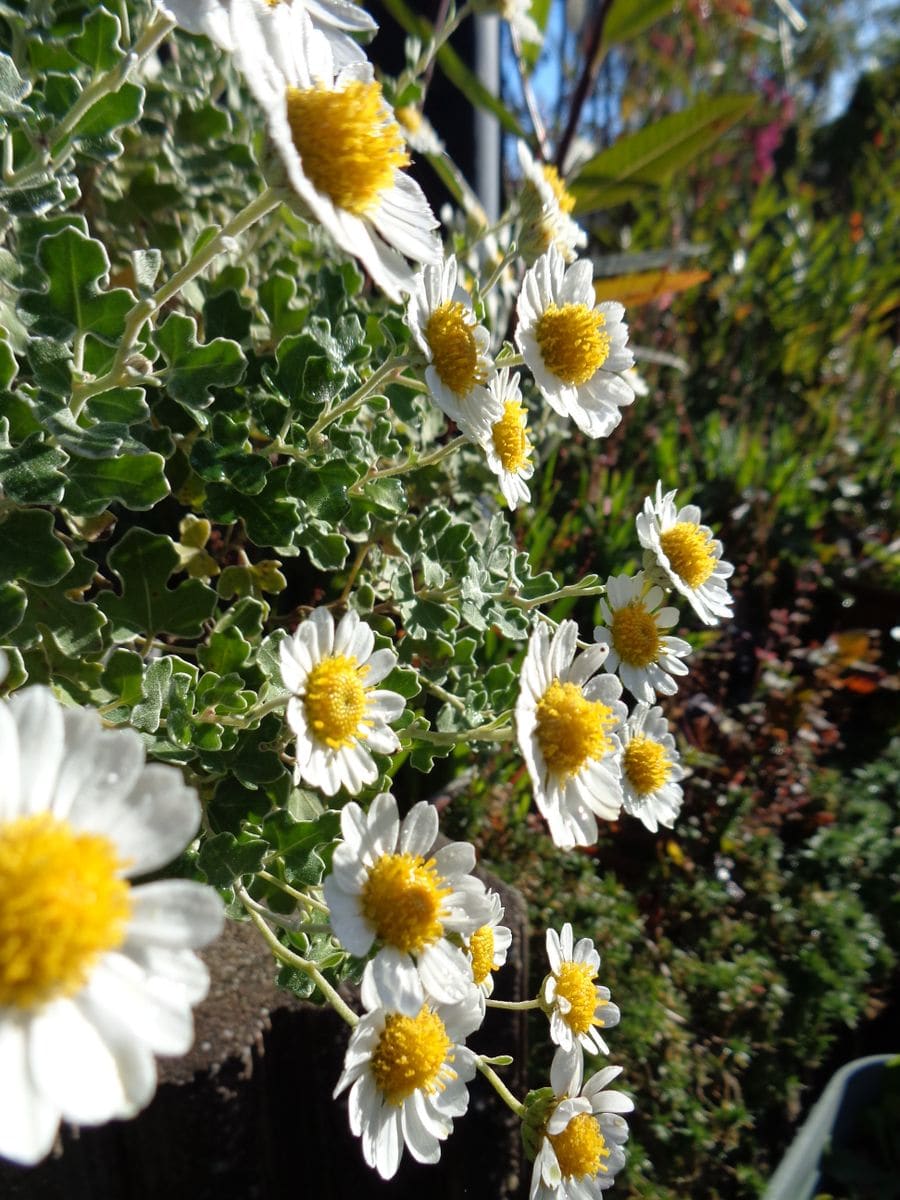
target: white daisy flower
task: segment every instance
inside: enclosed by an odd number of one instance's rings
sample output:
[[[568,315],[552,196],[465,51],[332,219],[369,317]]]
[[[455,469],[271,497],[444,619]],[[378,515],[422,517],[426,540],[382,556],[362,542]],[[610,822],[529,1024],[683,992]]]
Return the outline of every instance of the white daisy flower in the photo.
[[[363,990],[371,999],[370,1007],[383,1006],[414,1016],[429,997],[442,1004],[466,1001],[476,992],[470,960],[462,948],[448,940],[448,935],[473,933],[490,919],[491,908],[482,883],[469,873],[475,865],[475,850],[469,843],[449,843],[435,850],[439,819],[433,806],[419,801],[400,822],[395,800],[388,792],[376,796],[367,815],[352,801],[340,813],[344,840],[334,851],[332,871],[323,884],[334,934],[350,953],[362,958],[377,940],[380,950],[364,971]]]
[[[625,705],[620,701],[621,683],[613,674],[596,675],[608,653],[608,646],[593,645],[576,658],[577,626],[573,620],[563,621],[551,639],[546,625],[538,624],[531,637],[522,670],[521,689],[516,707],[517,738],[531,777],[538,807],[548,824],[553,841],[563,849],[595,843],[597,836],[596,815],[611,821],[618,816],[622,800],[619,760],[621,746],[613,730],[628,716]]]
[[[523,402],[517,375],[511,375],[508,368],[502,368],[488,384],[491,405],[485,427],[478,436],[478,440],[486,455],[489,467],[497,477],[500,489],[509,508],[513,510],[521,503],[530,501],[530,493],[527,483],[534,473],[534,465],[531,458],[532,447],[528,437],[527,411]]]
[[[628,1126],[621,1114],[633,1111],[633,1100],[607,1087],[621,1073],[622,1067],[612,1066],[595,1073],[582,1085],[583,1063],[581,1052],[571,1053],[560,1049],[555,1053],[551,1068],[551,1083],[555,1097],[543,1128],[538,1152],[535,1159],[529,1200],[594,1200],[614,1183],[615,1176],[625,1164],[623,1146],[628,1136]]]
[[[413,288],[413,272],[404,257],[420,262],[438,261],[441,251],[436,220],[419,186],[402,171],[409,161],[403,134],[367,61],[338,66],[328,39],[314,27],[305,9],[295,4],[285,11],[279,41],[271,40],[254,0],[231,0],[236,62],[265,112],[270,136],[282,160],[288,182],[311,215],[345,251],[359,259],[378,286],[395,301]]]
[[[599,601],[604,624],[594,628],[594,638],[599,643],[608,645],[609,653],[604,663],[605,670],[618,673],[625,687],[639,700],[653,703],[657,694],[672,695],[678,690],[674,675],[685,676],[689,669],[681,660],[691,653],[691,645],[680,638],[662,634],[662,630],[675,626],[680,616],[674,607],[659,607],[665,596],[663,589],[652,584],[642,571],[633,577],[623,575],[609,578],[606,585],[607,594]]]
[[[660,825],[671,829],[680,810],[683,798],[680,782],[685,776],[675,742],[661,708],[639,703],[630,717],[617,731],[622,743],[622,782],[624,807],[629,814],[641,820],[648,830],[655,833]]]
[[[732,619],[732,601],[725,581],[733,574],[734,566],[722,560],[723,547],[707,526],[701,524],[700,508],[692,504],[677,509],[675,502],[676,490],[662,494],[662,483],[657,482],[655,499],[645,498],[643,510],[636,518],[637,533],[641,544],[645,549],[644,567],[667,586],[671,586],[686,598],[705,625],[715,625],[721,619]]]
[[[361,1137],[364,1159],[385,1181],[395,1176],[405,1145],[417,1162],[432,1164],[440,1159],[440,1143],[451,1134],[453,1119],[464,1115],[468,1105],[467,1082],[474,1078],[476,1057],[464,1044],[464,1039],[480,1025],[483,1016],[475,992],[465,1003],[451,1006],[423,1005],[414,1015],[370,1004],[363,993],[363,1002],[368,1010],[351,1034],[343,1070],[334,1092],[335,1098],[349,1086],[349,1117],[352,1133]]]
[[[129,879],[164,867],[195,836],[200,822],[200,802],[173,766],[145,764],[142,740],[134,730],[104,730],[95,711],[62,707],[45,687],[30,687],[0,705],[0,1120],[0,1155],[21,1164],[34,1164],[50,1151],[61,1119],[85,1126],[133,1116],[151,1100],[156,1084],[154,1054],[183,1055],[193,1042],[192,1006],[205,997],[208,971],[192,951],[221,933],[224,911],[215,891],[199,883],[173,878],[131,887]]]
[[[447,416],[458,424],[467,435],[474,435],[484,426],[490,401],[485,385],[494,373],[494,367],[489,351],[489,332],[476,319],[470,296],[458,282],[458,265],[455,256],[450,255],[441,263],[427,266],[416,275],[405,319],[427,361],[425,377],[433,399]]]
[[[577,249],[586,247],[587,235],[570,216],[575,203],[554,165],[536,162],[525,141],[519,141],[517,147],[522,176],[521,191],[518,198],[521,224],[518,233],[518,251],[527,264],[531,265],[553,245],[568,264],[575,261]]]
[[[280,647],[280,668],[284,685],[292,694],[286,708],[286,720],[296,739],[296,778],[332,797],[342,786],[354,795],[378,779],[378,770],[370,752],[389,755],[399,750],[400,741],[388,725],[402,714],[405,704],[400,694],[375,688],[397,664],[397,657],[391,649],[374,650],[374,634],[352,609],[346,613],[336,628],[328,608],[317,608]]]
[[[378,27],[373,18],[357,5],[345,0],[253,0],[264,29],[271,42],[277,41],[287,10],[292,6],[305,8],[315,26],[328,38],[337,63],[343,65],[365,59],[364,52],[348,33],[374,34]],[[231,20],[231,0],[156,0],[159,9],[185,31],[196,34],[203,34],[225,51],[232,52],[240,39],[234,36]]]
[[[547,929],[546,948],[551,970],[541,986],[541,1000],[550,1018],[550,1032],[552,1041],[566,1050],[581,1048],[590,1054],[609,1054],[609,1050],[598,1029],[614,1027],[620,1020],[619,1008],[610,1002],[609,988],[595,984],[601,960],[590,938],[583,938],[573,945],[572,925],[566,922],[558,935],[554,929]]]
[[[483,997],[489,997],[494,991],[493,973],[505,965],[512,938],[510,929],[500,924],[505,912],[497,893],[487,892],[487,898],[490,904],[490,916],[482,926],[463,939],[470,958],[473,978]]]
[[[633,364],[632,354],[627,348],[627,327],[623,321],[624,306],[608,300],[595,306],[591,263],[581,259],[566,269],[563,257],[553,245],[526,274],[517,305],[518,323],[515,340],[545,399],[558,414],[570,417],[583,432],[592,437],[605,437],[621,422],[621,407],[633,403],[635,393],[620,374]]]

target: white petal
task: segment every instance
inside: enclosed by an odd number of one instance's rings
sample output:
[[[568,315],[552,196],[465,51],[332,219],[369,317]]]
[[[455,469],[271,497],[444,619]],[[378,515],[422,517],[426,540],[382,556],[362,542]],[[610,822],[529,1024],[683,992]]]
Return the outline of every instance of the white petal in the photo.
[[[105,806],[129,794],[139,780],[145,761],[143,744],[138,734],[132,729],[105,730],[100,727],[92,710],[73,710],[64,713],[66,736],[66,753],[58,775],[53,805],[54,815],[61,819],[69,819],[80,827],[91,820],[89,813],[101,814]],[[103,825],[97,825],[97,832],[105,832]]]
[[[64,729],[62,709],[48,688],[36,685],[15,693],[9,701],[9,708],[18,728],[19,770],[18,812],[21,816],[51,810],[59,767],[64,755]]]
[[[79,1124],[97,1124],[118,1116],[131,1116],[137,1109],[127,1085],[132,1084],[138,1095],[149,1097],[143,1085],[149,1051],[144,1047],[144,1068],[136,1065],[141,1051],[124,1050],[127,1039],[113,1037],[113,1042],[126,1064],[126,1073],[120,1072],[118,1060],[93,1019],[95,1011],[89,1002],[85,1005],[66,999],[50,1003],[33,1018],[30,1043],[30,1063],[35,1082],[45,1096],[50,1097],[64,1118]]]
[[[403,1141],[400,1125],[400,1114],[392,1105],[384,1107],[390,1110],[387,1114],[379,1136],[375,1144],[374,1166],[384,1181],[393,1178],[399,1165],[402,1153]]]
[[[46,1155],[52,1146],[60,1120],[60,1109],[37,1088],[30,1068],[28,1050],[30,1022],[7,1016],[8,1010],[0,1018],[0,1156],[23,1165],[33,1165]]]
[[[476,856],[474,847],[469,843],[458,842],[447,844],[439,849],[434,856],[439,874],[445,878],[469,873],[475,866]],[[435,813],[435,823],[437,826],[437,817]]]
[[[144,1042],[158,1054],[180,1055],[186,1053],[193,1041],[193,1023],[190,1005],[182,988],[174,988],[166,978],[150,975],[130,955],[110,953],[98,962],[85,990],[90,993],[93,1002],[119,1020],[134,1039]]]
[[[436,808],[423,800],[414,805],[402,823],[398,846],[398,852],[424,857],[428,854],[437,836],[439,823]]]
[[[410,956],[393,947],[385,947],[367,964],[363,975],[361,995],[364,1004],[369,1010],[379,1007],[411,1016],[417,1016],[425,1000],[418,972]]]
[[[440,1157],[440,1145],[438,1140],[424,1124],[415,1105],[412,1103],[413,1097],[409,1097],[403,1104],[401,1110],[401,1121],[403,1138],[414,1159],[421,1163],[436,1163]]]
[[[137,943],[143,942],[176,949],[200,947],[207,944],[221,934],[224,924],[224,910],[219,896],[212,888],[194,881],[178,879],[170,879],[145,884],[131,890],[132,914],[128,924],[127,941]]]
[[[130,792],[123,798],[112,791],[105,793],[97,791],[82,802],[74,802],[68,818],[73,828],[94,832],[101,831],[112,840],[123,859],[129,863],[128,874],[144,874],[167,864],[196,834],[200,821],[200,805],[195,791],[185,786],[178,768],[153,762],[145,766]]]
[[[419,955],[418,962],[419,977],[426,991],[439,1003],[450,1004],[465,1000],[474,989],[470,960],[464,952],[442,938],[428,947]]]
[[[12,821],[20,815],[19,806],[19,752],[17,727],[7,703],[1,703],[0,708],[0,762],[2,766],[0,773],[0,825],[7,821]]]
[[[396,801],[390,793],[380,793],[373,801],[369,809],[367,826],[369,843],[373,859],[395,851],[400,830],[400,824]]]

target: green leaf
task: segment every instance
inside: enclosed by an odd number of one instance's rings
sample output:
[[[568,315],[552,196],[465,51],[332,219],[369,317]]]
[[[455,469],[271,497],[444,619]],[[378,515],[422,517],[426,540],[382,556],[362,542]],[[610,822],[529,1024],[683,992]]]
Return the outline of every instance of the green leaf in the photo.
[[[30,109],[22,102],[32,89],[30,83],[21,77],[12,58],[4,53],[0,53],[0,116],[22,117],[29,113]],[[5,128],[4,124],[0,121],[0,129]]]
[[[303,327],[307,319],[308,308],[296,304],[297,288],[295,280],[289,276],[277,271],[271,274],[259,285],[258,292],[259,302],[269,320],[272,341],[277,344],[285,336],[299,332]]]
[[[603,41],[605,45],[622,43],[632,39],[658,21],[675,11],[673,0],[614,0],[603,29]]]
[[[226,413],[217,412],[213,415],[207,436],[197,437],[190,454],[191,466],[204,481],[211,483],[226,483],[238,491],[248,494],[256,494],[264,488],[270,464],[264,456],[253,453],[247,422],[234,420]]]
[[[218,338],[202,346],[196,339],[196,323],[195,319],[173,311],[155,334],[153,339],[167,361],[166,384],[169,394],[192,414],[203,428],[207,424],[202,412],[213,400],[209,388],[234,386],[242,379],[246,366],[246,360],[240,347],[236,342],[223,338]]]
[[[114,696],[120,699],[123,705],[132,706],[139,702],[143,693],[143,661],[138,653],[120,647],[113,651],[105,667],[102,678],[102,684]]]
[[[60,469],[67,461],[67,456],[57,449],[44,444],[41,433],[33,434],[15,448],[10,445],[8,437],[8,419],[0,416],[0,491],[9,499],[21,504],[56,504],[61,500],[65,481]]]
[[[71,570],[74,561],[62,541],[54,534],[54,515],[47,510],[36,509],[13,509],[0,518],[0,582],[19,580],[45,586],[54,584]]]
[[[67,48],[95,74],[109,70],[117,64],[122,55],[119,39],[121,30],[118,19],[104,8],[97,8],[85,19],[80,32],[67,40]]]
[[[239,629],[234,626],[214,631],[210,636],[206,645],[198,647],[198,660],[204,668],[224,674],[237,670],[244,666],[250,656],[252,648]]]
[[[78,139],[80,150],[92,158],[105,162],[117,158],[122,152],[122,144],[115,131],[138,123],[143,111],[144,88],[135,84],[125,83],[116,91],[105,96],[93,105],[76,127],[72,136]]]
[[[121,595],[104,593],[98,602],[113,624],[115,641],[124,640],[135,634],[150,636],[163,632],[177,636],[190,637],[200,635],[204,621],[212,615],[216,602],[215,592],[197,579],[189,579],[170,589],[166,583],[178,564],[178,553],[170,538],[134,526],[109,553],[108,563],[121,582]]]
[[[14,380],[18,370],[18,365],[12,348],[6,340],[0,340],[0,390],[8,389]]]
[[[131,714],[131,724],[141,732],[154,733],[159,729],[162,712],[167,700],[173,672],[173,657],[165,656],[150,663],[147,667],[142,683],[140,703],[135,705]]]
[[[77,228],[69,227],[56,234],[42,238],[38,246],[37,265],[47,280],[43,291],[23,291],[19,308],[30,317],[33,333],[65,340],[78,333],[90,333],[108,344],[115,344],[121,335],[126,315],[136,300],[133,294],[123,287],[105,291],[101,283],[108,277],[110,265],[104,244],[82,234]]]
[[[569,187],[576,200],[576,212],[583,213],[615,205],[639,195],[648,188],[660,187],[669,181],[673,174],[695,159],[747,113],[757,100],[755,96],[728,95],[703,100],[689,109],[665,117],[639,132],[621,138],[610,148],[601,152],[585,163]]]
[[[0,206],[13,216],[42,216],[53,208],[65,202],[66,194],[59,179],[55,177],[45,177],[19,188],[7,188],[0,185]],[[0,120],[0,129],[2,129],[2,120]]]
[[[11,583],[0,584],[0,638],[5,638],[21,624],[26,611],[27,601],[23,589]]]
[[[111,502],[118,501],[133,510],[148,510],[170,492],[164,471],[165,460],[158,454],[149,452],[144,454],[102,459],[74,458],[70,460],[65,495],[65,505],[79,516],[99,515]]]
[[[244,875],[251,874],[258,870],[269,847],[268,843],[245,834],[237,838],[229,832],[221,832],[205,841],[198,854],[198,864],[211,885],[225,888]]]
[[[271,546],[284,555],[296,555],[298,551],[294,542],[299,528],[299,504],[290,491],[291,468],[286,465],[268,470],[264,488],[256,496],[242,494],[229,487],[209,485],[206,501],[206,514],[214,521],[229,525],[240,518],[244,520],[248,536],[257,546]]]
[[[51,586],[24,585],[28,604],[24,617],[15,631],[13,641],[24,648],[41,640],[41,629],[45,627],[52,631],[62,653],[75,656],[99,652],[103,644],[100,632],[106,624],[105,618],[94,603],[73,598],[82,594],[92,583],[96,565],[82,554],[76,554],[71,570]]]
[[[262,560],[254,564],[228,566],[222,572],[217,589],[220,596],[224,598],[254,596],[261,599],[265,594],[279,594],[287,585],[287,580],[279,569],[281,565],[280,560]]]
[[[132,251],[131,257],[135,279],[140,296],[148,296],[152,293],[155,282],[162,265],[162,252],[158,249],[137,249]]]
[[[321,570],[326,571],[340,570],[347,558],[350,550],[347,541],[341,534],[332,531],[323,522],[312,521],[304,527],[298,538],[299,543],[306,552],[313,564]]]

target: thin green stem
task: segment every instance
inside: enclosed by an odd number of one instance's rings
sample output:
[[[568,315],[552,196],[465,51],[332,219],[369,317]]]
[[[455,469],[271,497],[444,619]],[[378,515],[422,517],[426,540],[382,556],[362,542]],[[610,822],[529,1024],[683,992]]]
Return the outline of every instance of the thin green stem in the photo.
[[[483,297],[489,294],[499,280],[504,271],[514,262],[518,252],[516,244],[512,243],[511,247],[503,256],[495,268],[485,285],[479,288],[479,296]],[[502,365],[511,365],[507,362]]]
[[[485,1003],[489,1007],[511,1011],[524,1011],[542,1008],[541,999],[537,998],[530,1000],[517,1002],[496,1000],[488,998]]]
[[[302,971],[312,979],[322,994],[346,1023],[354,1028],[359,1022],[359,1017],[354,1013],[313,963],[290,950],[277,938],[260,914],[254,911],[251,899],[242,886],[238,885],[235,890],[250,918],[259,930],[275,957],[284,964]]]
[[[407,364],[406,356],[397,356],[389,359],[384,363],[348,397],[338,405],[323,412],[307,433],[307,438],[311,445],[318,440],[322,432],[327,426],[358,407],[383,383],[400,373]]]
[[[455,708],[461,712],[465,712],[465,703],[458,697],[449,692],[439,685],[420,675],[419,680],[422,686],[433,695]]]
[[[299,891],[280,879],[266,871],[262,870],[256,872],[257,877],[277,887],[286,894],[313,910],[328,915],[329,910],[327,905]]]
[[[392,477],[437,464],[454,453],[470,440],[465,435],[460,435],[431,453],[421,456],[414,454],[395,466],[379,470],[371,470],[348,489],[350,495],[360,495],[367,485],[376,480]]]
[[[73,415],[78,416],[89,397],[112,389],[128,379],[128,361],[143,326],[149,320],[188,283],[200,273],[221,253],[232,248],[234,239],[280,204],[282,193],[268,186],[264,191],[227,222],[212,238],[192,254],[191,258],[150,297],[137,302],[126,315],[122,338],[109,371],[100,378],[74,385],[70,407]]]
[[[606,589],[605,585],[597,584],[585,587],[578,584],[573,584],[561,588],[553,592],[534,598],[526,599],[512,595],[505,597],[511,602],[522,608],[529,610],[562,599],[572,597],[586,597],[605,594]]]
[[[215,708],[208,708],[201,713],[198,719],[206,723],[226,725],[244,729],[257,722],[270,713],[284,707],[287,703],[289,696],[283,694],[251,709],[241,716],[229,716],[217,713]]]
[[[518,1117],[523,1118],[526,1112],[525,1107],[514,1095],[490,1065],[482,1058],[476,1058],[476,1066],[479,1072],[489,1081],[503,1101]]]
[[[416,64],[409,73],[414,79],[422,75],[426,75],[425,84],[427,88],[437,55],[440,50],[472,10],[471,4],[466,3],[448,20],[438,20],[438,28],[432,40],[425,49]],[[445,10],[450,6],[444,5]]]
[[[409,738],[437,745],[452,746],[472,741],[508,741],[515,735],[511,725],[507,724],[509,713],[504,713],[493,721],[468,730],[446,731],[420,730],[413,728],[403,731]]]

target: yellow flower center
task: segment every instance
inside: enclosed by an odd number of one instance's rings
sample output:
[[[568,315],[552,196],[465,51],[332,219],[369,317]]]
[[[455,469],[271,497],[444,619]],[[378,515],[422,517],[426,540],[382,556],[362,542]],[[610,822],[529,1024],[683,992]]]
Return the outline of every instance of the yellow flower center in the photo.
[[[361,893],[362,910],[382,941],[408,953],[417,953],[442,936],[443,898],[452,891],[437,871],[434,859],[425,860],[407,853],[382,855],[369,871]]]
[[[367,666],[358,667],[356,657],[337,655],[327,657],[315,665],[309,674],[303,699],[308,724],[316,738],[335,750],[350,744],[362,721],[366,710],[366,693],[362,680],[368,670]]]
[[[443,1078],[455,1078],[455,1073],[445,1062],[451,1043],[442,1020],[424,1005],[415,1018],[393,1013],[386,1016],[384,1029],[371,1056],[371,1069],[376,1085],[391,1105],[399,1105],[415,1091],[420,1090],[431,1093],[444,1087]]]
[[[586,699],[580,687],[570,682],[563,683],[555,677],[536,706],[536,737],[545,761],[552,772],[564,779],[576,774],[589,760],[601,758],[613,748],[608,731],[616,722],[611,708],[601,702]]]
[[[660,544],[674,572],[691,588],[698,588],[712,575],[716,565],[716,556],[713,548],[711,535],[692,522],[679,522],[660,535]]]
[[[286,94],[287,112],[293,143],[301,159],[304,173],[318,191],[328,196],[337,207],[362,218],[377,206],[380,194],[393,186],[395,171],[410,164],[401,129],[384,102],[380,83],[352,80],[341,91],[319,87],[304,89],[289,87]]]
[[[615,649],[622,661],[631,666],[644,667],[657,660],[660,652],[660,642],[658,628],[654,617],[641,600],[633,600],[613,612],[611,633]]]
[[[555,166],[551,164],[542,164],[541,170],[546,181],[551,188],[562,212],[569,214],[574,210],[575,200],[567,190]]]
[[[432,362],[442,382],[457,395],[466,396],[476,384],[483,385],[486,381],[485,367],[478,360],[478,350],[473,330],[471,315],[460,301],[446,301],[433,311],[425,327],[424,334],[432,354]]]
[[[590,1113],[577,1113],[559,1134],[548,1136],[557,1158],[563,1177],[594,1177],[600,1172],[609,1171],[604,1161],[610,1154],[596,1119]]]
[[[594,982],[597,972],[585,963],[570,961],[563,961],[557,973],[557,995],[567,1000],[571,1007],[567,1013],[561,1014],[563,1020],[575,1034],[585,1033],[595,1024],[604,1024],[594,1016],[598,1005],[602,1002],[598,995]]]
[[[666,756],[666,751],[663,745],[644,735],[637,735],[625,746],[623,764],[626,776],[639,796],[647,795],[655,792],[665,784],[670,774],[672,763]]]
[[[546,368],[566,384],[579,386],[589,380],[608,358],[610,347],[610,336],[604,331],[605,319],[603,314],[582,304],[567,304],[560,307],[551,303],[536,324],[536,339]]]
[[[478,986],[488,977],[493,968],[494,948],[494,935],[493,926],[486,925],[481,927],[471,935],[469,943],[469,952],[471,957],[474,982]]]
[[[530,447],[528,441],[524,407],[516,400],[505,401],[503,416],[492,426],[492,438],[494,449],[505,471],[515,473],[528,465]]]
[[[131,908],[129,884],[119,876],[124,863],[118,859],[113,843],[104,836],[75,832],[68,824],[44,813],[0,824],[0,1008],[33,1009],[57,997],[76,994],[85,984],[93,965],[103,953],[122,945]]]

